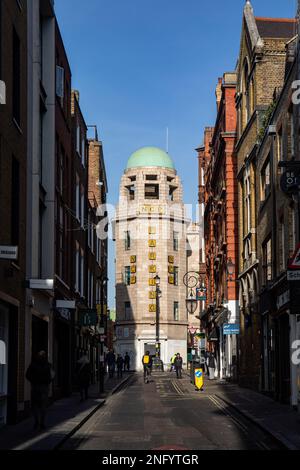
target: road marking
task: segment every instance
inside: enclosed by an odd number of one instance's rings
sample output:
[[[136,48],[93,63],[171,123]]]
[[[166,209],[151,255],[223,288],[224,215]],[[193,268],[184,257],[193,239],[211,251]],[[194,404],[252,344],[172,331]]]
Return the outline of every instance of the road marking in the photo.
[[[214,396],[213,395],[209,395],[208,397],[212,403],[213,403],[227,416],[241,429],[244,433],[249,434],[248,429],[244,424],[239,421],[228,411],[227,407]]]
[[[179,395],[183,396],[184,394],[184,393],[177,383],[174,381],[171,382],[173,386],[178,393]]]

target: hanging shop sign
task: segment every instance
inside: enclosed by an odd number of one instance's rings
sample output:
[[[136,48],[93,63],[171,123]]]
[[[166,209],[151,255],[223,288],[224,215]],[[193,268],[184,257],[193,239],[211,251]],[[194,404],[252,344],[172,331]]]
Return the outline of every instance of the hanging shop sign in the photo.
[[[202,288],[197,288],[196,291],[196,299],[199,301],[206,301],[207,299],[207,294],[206,296],[207,290],[205,287],[200,287]]]
[[[56,308],[56,311],[61,318],[66,321],[70,322],[71,320],[71,311],[67,308]]]
[[[91,309],[87,310],[81,310],[79,313],[79,325],[82,326],[88,327],[89,326],[96,326],[98,322],[98,318],[97,311],[96,309]]]
[[[300,178],[299,169],[287,169],[282,175],[280,181],[280,186],[282,191],[287,194],[297,194],[300,189]]]

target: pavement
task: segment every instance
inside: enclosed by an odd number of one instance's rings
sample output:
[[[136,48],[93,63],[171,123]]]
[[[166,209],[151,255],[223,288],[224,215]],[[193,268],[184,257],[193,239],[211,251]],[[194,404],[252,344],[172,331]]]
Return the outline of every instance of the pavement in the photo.
[[[226,403],[250,420],[280,443],[285,448],[291,450],[300,450],[300,412],[295,410],[289,405],[281,404],[261,393],[253,391],[225,381],[216,380],[210,381],[206,377],[205,384],[205,391],[220,398]]]
[[[292,409],[291,406],[281,404],[262,394],[251,390],[245,389],[233,384],[216,383],[209,385],[209,389],[215,393],[217,397],[221,398],[229,405],[233,407],[249,419],[283,445],[286,449],[293,450],[300,450],[300,412]]]
[[[124,373],[122,379],[114,378],[110,380],[106,374],[104,387],[105,393],[99,394],[99,384],[92,385],[89,390],[89,399],[81,403],[79,393],[74,393],[71,397],[58,400],[51,405],[47,412],[46,422],[47,428],[43,431],[39,431],[33,430],[33,418],[27,419],[16,425],[10,426],[6,426],[0,429],[0,450],[54,450],[59,448],[68,439],[105,404],[106,400],[115,393],[132,377],[132,373]]]

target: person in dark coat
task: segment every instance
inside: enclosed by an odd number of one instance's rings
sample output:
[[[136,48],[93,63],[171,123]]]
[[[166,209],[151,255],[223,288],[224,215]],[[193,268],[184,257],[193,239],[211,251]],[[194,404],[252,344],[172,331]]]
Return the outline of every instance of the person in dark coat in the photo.
[[[124,358],[124,372],[127,368],[127,371],[130,371],[130,357],[127,351]]]
[[[209,380],[214,380],[215,378],[216,361],[215,356],[213,352],[210,352],[208,356],[208,362],[209,376]]]
[[[78,363],[77,374],[79,389],[80,390],[81,402],[88,399],[88,392],[90,384],[91,378],[91,371],[90,362],[86,354],[79,359]]]
[[[115,354],[114,354],[113,350],[110,350],[106,357],[106,360],[108,368],[109,374],[109,378],[113,378],[115,370],[116,360]]]
[[[47,359],[47,355],[45,351],[40,351],[29,366],[26,373],[26,378],[31,384],[31,400],[33,413],[35,421],[34,425],[34,429],[45,429],[45,421],[48,402],[49,388],[54,375],[52,371],[51,366]]]
[[[177,378],[180,379],[182,378],[182,370],[183,360],[179,353],[176,356],[174,363],[174,365],[176,372]]]
[[[119,354],[118,353],[117,362],[116,360],[117,368],[117,376],[118,378],[122,378],[123,372],[124,361],[123,357]]]

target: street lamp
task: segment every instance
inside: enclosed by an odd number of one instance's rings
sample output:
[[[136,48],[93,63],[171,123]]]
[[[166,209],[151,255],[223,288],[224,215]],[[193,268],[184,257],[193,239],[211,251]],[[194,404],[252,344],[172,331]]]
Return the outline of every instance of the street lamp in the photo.
[[[235,265],[232,260],[232,258],[229,258],[228,262],[227,263],[227,272],[229,277],[229,281],[233,281],[233,277],[235,270]]]
[[[156,358],[160,360],[160,340],[159,323],[159,319],[160,313],[159,309],[160,309],[159,301],[159,297],[161,293],[160,288],[160,278],[157,274],[154,279],[155,279],[156,291]]]
[[[186,307],[189,314],[194,314],[196,311],[198,306],[198,302],[197,299],[194,294],[193,290],[191,289],[189,296],[186,300]]]

